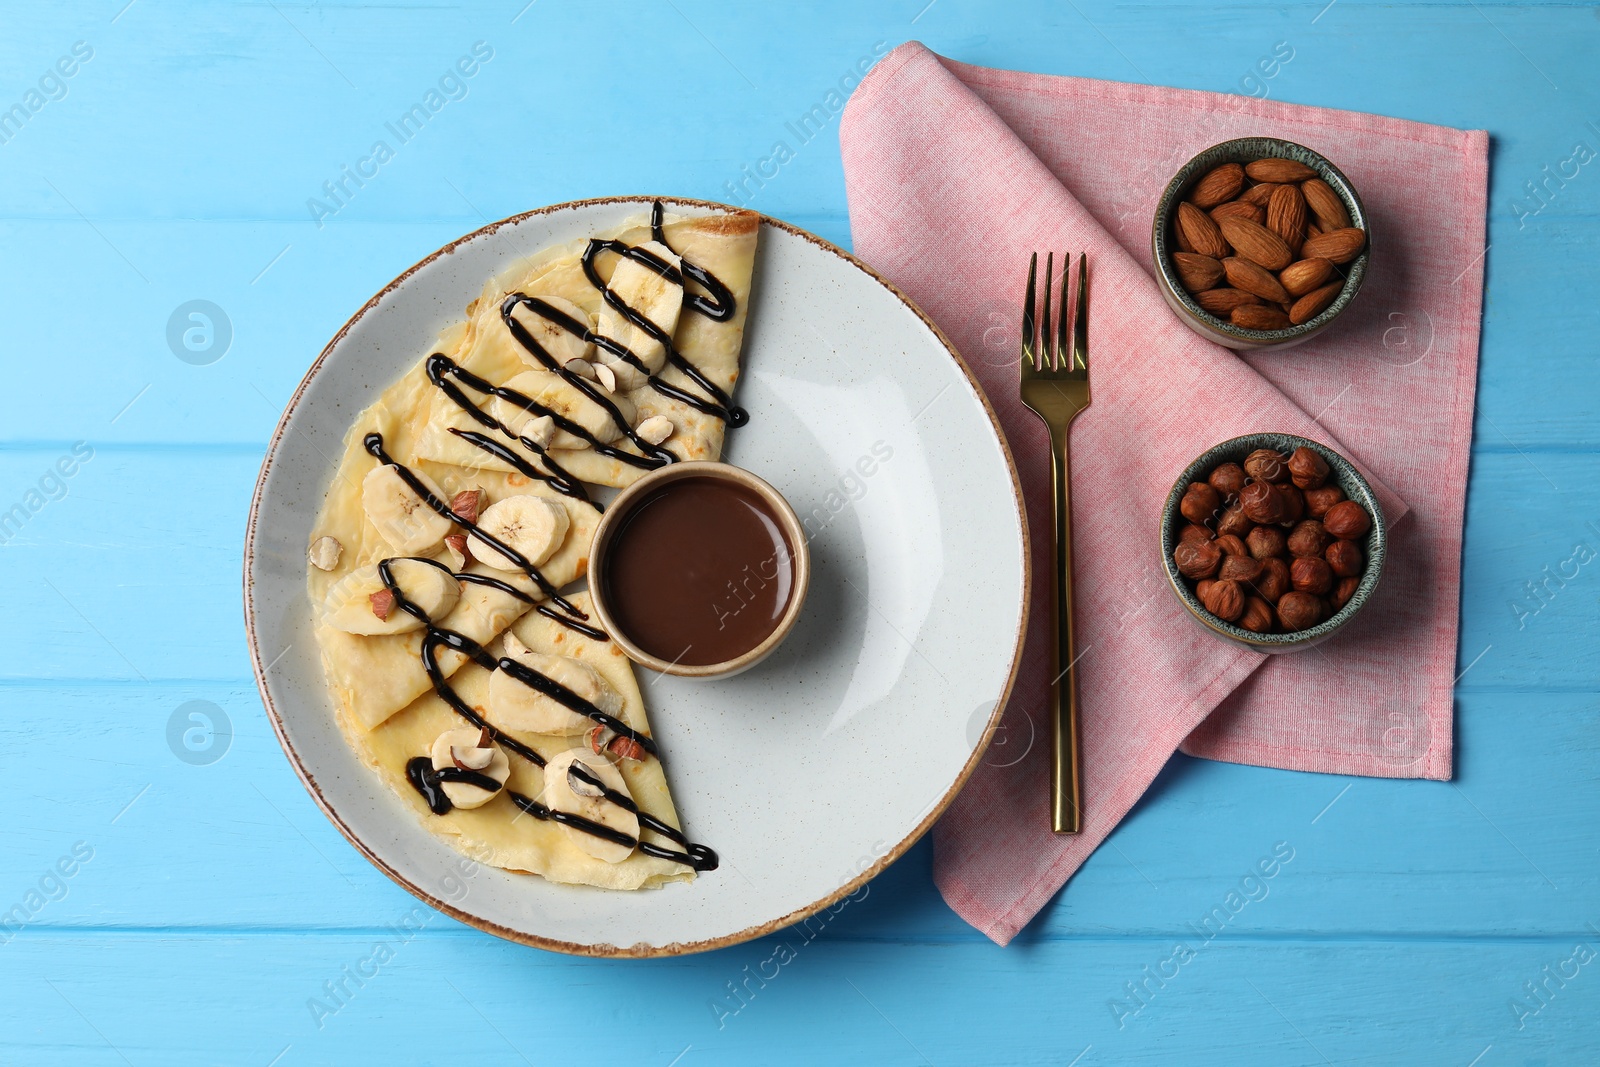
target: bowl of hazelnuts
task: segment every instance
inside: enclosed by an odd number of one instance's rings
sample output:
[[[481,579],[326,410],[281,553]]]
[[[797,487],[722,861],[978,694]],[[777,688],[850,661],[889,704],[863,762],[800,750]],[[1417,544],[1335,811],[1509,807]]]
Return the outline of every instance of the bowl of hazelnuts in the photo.
[[[1210,631],[1234,643],[1263,652],[1298,651],[1323,641],[1357,614],[1378,584],[1386,555],[1386,524],[1369,484],[1347,460],[1322,444],[1286,433],[1261,433],[1234,438],[1207,450],[1184,471],[1169,494],[1162,516],[1161,547],[1171,587],[1193,617]]]
[[[1369,257],[1368,220],[1359,196],[1339,169],[1310,148],[1277,138],[1253,137],[1224,142],[1201,152],[1176,173],[1157,205],[1153,229],[1153,255],[1161,294],[1184,322],[1201,335],[1235,350],[1278,349],[1298,344],[1328,327],[1354,299],[1364,277]]]

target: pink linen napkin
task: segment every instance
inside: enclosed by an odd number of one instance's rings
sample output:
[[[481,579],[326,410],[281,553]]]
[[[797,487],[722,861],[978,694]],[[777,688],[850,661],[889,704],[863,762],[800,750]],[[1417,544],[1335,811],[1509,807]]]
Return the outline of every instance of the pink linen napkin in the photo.
[[[1028,499],[1037,604],[1047,604],[1050,511],[1046,433],[1016,397],[1019,303],[1029,251],[1088,251],[1093,403],[1072,429],[1073,493],[1084,754],[1085,832],[1069,838],[1048,830],[1048,744],[1036,743],[1020,761],[988,759],[935,829],[935,880],[954,911],[1004,945],[1071,876],[1136,801],[1174,752],[1264,766],[1387,777],[1450,777],[1462,520],[1476,378],[1487,174],[1487,135],[1359,114],[1216,94],[992,70],[946,61],[913,41],[888,54],[852,94],[840,131],[855,251],[925,308],[962,352],[1001,417]],[[1194,625],[1165,586],[1156,540],[1159,511],[1175,477],[1200,451],[1235,434],[1281,430],[1320,440],[1349,457],[1371,477],[1392,530],[1384,583],[1355,625],[1313,651],[1270,657],[1228,646]],[[1163,303],[1151,275],[1150,222],[1158,195],[1181,163],[1215,142],[1246,135],[1276,135],[1313,147],[1337,163],[1361,193],[1372,221],[1373,257],[1362,295],[1334,328],[1296,349],[1242,358],[1191,333]],[[1045,737],[1047,611],[1036,610],[1005,724],[1010,737]]]

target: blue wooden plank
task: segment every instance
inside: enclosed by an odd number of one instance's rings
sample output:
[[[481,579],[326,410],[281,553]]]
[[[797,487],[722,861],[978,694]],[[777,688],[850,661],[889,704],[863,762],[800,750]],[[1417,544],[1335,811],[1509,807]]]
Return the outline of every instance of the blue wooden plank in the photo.
[[[564,960],[486,939],[445,939],[409,934],[422,918],[402,907],[386,919],[393,928],[360,936],[60,937],[17,939],[0,962],[18,1024],[0,1033],[0,1056],[28,1064],[257,1063],[403,1062],[420,1064],[557,1062],[585,1055],[619,1055],[659,1064],[1007,1064],[1184,1064],[1468,1063],[1488,1050],[1484,1063],[1581,1063],[1592,1049],[1579,1024],[1600,1005],[1595,963],[1574,965],[1572,938],[1473,943],[1355,941],[1347,943],[1133,940],[1073,944],[1070,958],[1048,967],[1034,950],[1003,951],[986,944],[885,946],[790,934],[715,954],[643,963]],[[159,992],[131,1010],[126,980],[102,962],[117,953],[137,957],[142,985]],[[1524,983],[1548,982],[1543,1001],[1532,999]],[[1570,976],[1561,987],[1544,976],[1565,966]]]

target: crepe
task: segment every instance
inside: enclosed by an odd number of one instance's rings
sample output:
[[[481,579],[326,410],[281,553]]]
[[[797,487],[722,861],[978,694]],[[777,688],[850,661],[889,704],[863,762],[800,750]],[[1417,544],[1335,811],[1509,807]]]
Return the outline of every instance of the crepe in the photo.
[[[559,881],[619,889],[656,887],[714,866],[714,855],[682,835],[630,660],[593,624],[587,594],[569,589],[585,576],[600,511],[584,484],[620,487],[668,461],[719,458],[737,379],[760,217],[750,212],[684,219],[665,218],[657,214],[595,239],[548,249],[491,279],[462,322],[446,327],[426,356],[355,419],[311,539],[308,593],[337,720],[349,744],[432,830],[473,859]],[[506,716],[519,699],[539,704],[551,683],[561,692],[529,720]],[[504,305],[533,343],[520,339],[501,314]],[[437,656],[437,680],[424,667],[425,646]],[[583,763],[576,779],[564,770],[573,758]]]
[[[740,377],[739,361],[751,287],[760,218],[752,212],[664,221],[661,232],[672,250],[721,280],[733,295],[732,316],[720,322],[695,312],[679,314],[672,337],[675,350],[717,388],[731,395]],[[471,307],[468,323],[457,344],[445,352],[460,367],[499,386],[522,373],[544,368],[512,334],[502,316],[502,304],[510,294],[566,300],[580,309],[590,326],[605,331],[605,300],[583,271],[581,260],[587,242],[576,242],[538,255],[490,281]],[[717,460],[721,454],[727,422],[646,384],[618,391],[634,428],[657,416],[670,420],[674,433],[662,443],[680,460]],[[449,431],[484,428],[447,396],[435,390],[417,454],[438,462],[508,473],[515,468]],[[582,482],[623,488],[649,469],[606,456],[589,447],[562,447],[559,442],[549,449],[549,457]],[[704,398],[706,391],[678,366],[669,364],[653,377],[655,382]],[[651,242],[651,226],[644,224],[625,228],[611,237],[633,247]],[[594,263],[601,280],[610,284],[621,262],[615,255],[600,255]],[[496,440],[542,470],[539,456],[505,434]],[[558,395],[574,408],[594,410],[578,388],[559,387]],[[632,455],[642,455],[643,450],[623,437],[616,447]],[[705,295],[705,288],[689,280],[685,287],[690,298]],[[521,322],[530,322],[526,309],[513,314]]]
[[[424,750],[442,731],[460,725],[459,717],[432,691],[389,719],[380,729],[356,734],[351,738],[360,753],[433,831],[447,837],[458,849],[481,862],[509,869],[538,873],[551,880],[625,890],[653,887],[672,881],[693,879],[693,871],[681,864],[636,854],[623,863],[610,864],[588,856],[574,843],[571,830],[521,813],[505,792],[482,807],[435,816],[405,778],[406,761]],[[574,657],[594,667],[622,696],[621,719],[638,732],[649,733],[642,697],[630,663],[613,642],[594,640],[540,614],[528,614],[512,627],[513,634],[534,651]],[[639,808],[676,827],[678,821],[661,762],[654,759],[620,762],[619,767]],[[470,663],[453,677],[452,686],[469,704],[484,706],[491,672]],[[543,771],[514,756],[508,789],[536,799],[544,791]],[[513,735],[548,758],[574,745],[572,738],[518,732]],[[587,593],[570,598],[581,610],[589,610]]]

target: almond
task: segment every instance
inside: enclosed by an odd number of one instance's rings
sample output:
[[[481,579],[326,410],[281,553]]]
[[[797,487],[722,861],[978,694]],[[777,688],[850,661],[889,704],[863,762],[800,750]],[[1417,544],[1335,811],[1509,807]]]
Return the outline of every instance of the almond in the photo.
[[[1241,199],[1249,203],[1263,207],[1269,202],[1271,194],[1277,189],[1277,183],[1263,183],[1252,186],[1242,194]]]
[[[1255,181],[1278,183],[1301,182],[1316,176],[1316,172],[1306,165],[1292,160],[1280,158],[1267,158],[1252,162],[1245,167],[1246,174]]]
[[[1234,200],[1220,205],[1209,212],[1214,222],[1226,217],[1244,218],[1257,223],[1265,222],[1265,212],[1262,207],[1240,200]]]
[[[1346,228],[1351,227],[1351,221],[1343,201],[1328,184],[1320,179],[1314,178],[1303,183],[1300,188],[1307,204],[1323,230],[1330,230]]]
[[[1270,198],[1266,211],[1266,226],[1281,237],[1293,253],[1298,250],[1303,240],[1307,217],[1307,204],[1299,189],[1292,185],[1280,185]]]
[[[1285,242],[1279,235],[1263,226],[1244,219],[1224,217],[1217,224],[1223,236],[1239,256],[1260,265],[1270,271],[1276,271],[1288,266],[1296,257]]]
[[[1324,232],[1315,222],[1308,224],[1307,231],[1307,238],[1318,236]]]
[[[1193,252],[1219,259],[1228,255],[1229,251],[1217,223],[1192,204],[1183,202],[1178,205],[1177,227]]]
[[[451,501],[450,509],[457,517],[467,523],[475,524],[486,502],[486,492],[480,487],[456,493]]]
[[[1287,329],[1291,324],[1290,318],[1280,310],[1262,305],[1243,305],[1233,310],[1229,319],[1234,325],[1247,329],[1269,331]]]
[[[1326,258],[1337,264],[1347,263],[1355,258],[1365,245],[1366,236],[1363,230],[1351,227],[1326,231],[1307,240],[1302,247],[1303,258]]]
[[[1193,298],[1204,310],[1225,318],[1236,308],[1245,305],[1259,303],[1259,298],[1254,294],[1237,289],[1224,287],[1196,293]]]
[[[392,591],[386,588],[369,594],[369,601],[374,615],[381,620],[386,620],[392,613],[396,604],[396,597]]]
[[[465,534],[453,534],[445,537],[444,542],[450,554],[454,570],[459,571],[466,567],[467,555],[467,538]]]
[[[336,568],[342,553],[342,543],[332,536],[322,536],[313,541],[308,550],[308,560],[314,566],[323,571],[331,571]]]
[[[1326,259],[1305,259],[1292,264],[1280,273],[1279,281],[1290,295],[1297,298],[1324,283],[1333,273],[1333,263]]]
[[[641,761],[646,758],[647,753],[643,746],[634,739],[618,735],[606,745],[606,750],[620,759]]]
[[[1293,305],[1289,314],[1290,321],[1297,325],[1312,320],[1330,305],[1343,287],[1342,279],[1314,290],[1299,298]]]
[[[1205,174],[1194,187],[1189,197],[1190,201],[1200,208],[1209,209],[1232,199],[1238,195],[1244,184],[1244,169],[1239,163],[1228,163],[1217,167]]]
[[[1192,292],[1198,292],[1210,289],[1218,285],[1222,280],[1224,273],[1221,263],[1214,258],[1188,253],[1175,253],[1172,258],[1184,288]]]
[[[1191,254],[1195,254],[1195,249],[1185,236],[1181,227],[1175,223],[1173,229],[1174,244],[1178,251]]]
[[[1222,261],[1226,276],[1231,286],[1272,302],[1289,302],[1289,295],[1273,274],[1255,262],[1237,257],[1229,257]]]

